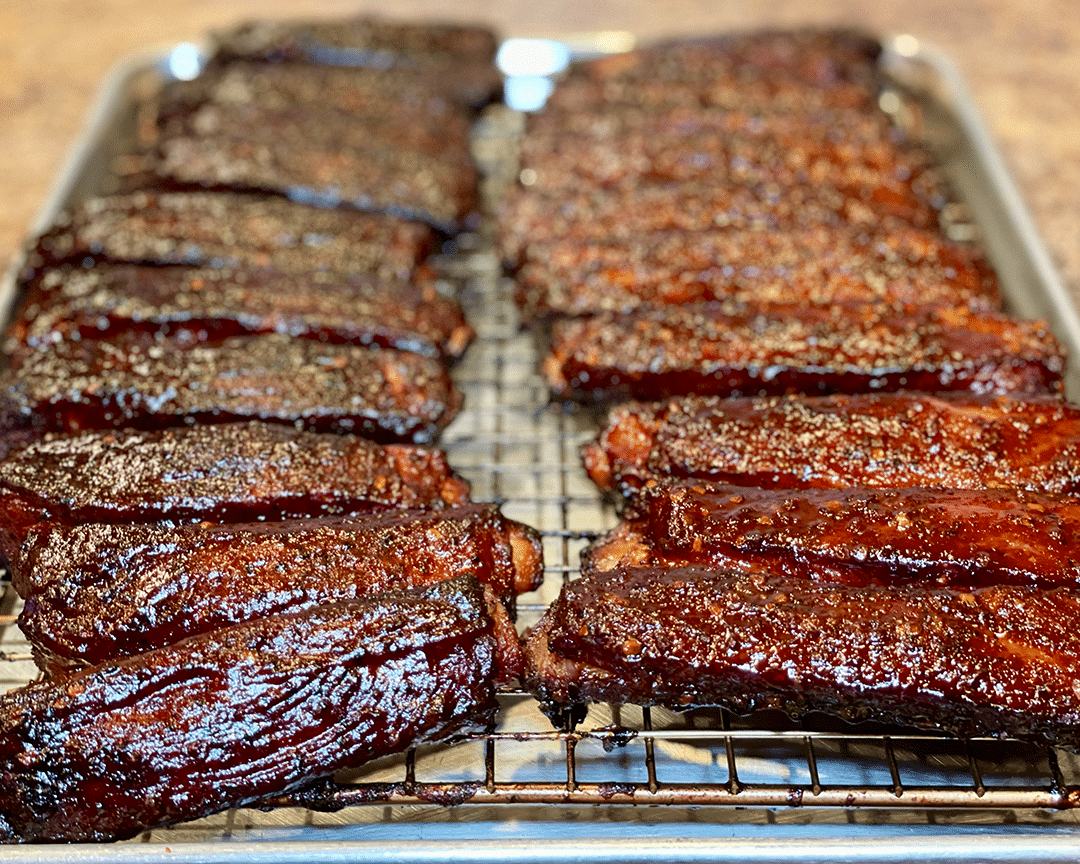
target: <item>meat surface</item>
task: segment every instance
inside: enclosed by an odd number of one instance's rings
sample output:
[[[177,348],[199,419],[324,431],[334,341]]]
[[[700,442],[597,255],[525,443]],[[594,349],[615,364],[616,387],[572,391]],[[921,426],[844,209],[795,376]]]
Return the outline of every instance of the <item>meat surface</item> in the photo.
[[[449,360],[460,358],[473,336],[459,302],[442,294],[432,281],[407,282],[323,272],[303,276],[270,270],[99,263],[91,268],[66,265],[45,270],[27,288],[9,331],[9,353],[72,339],[111,339],[123,332],[138,331],[176,336],[179,341],[193,343],[251,333],[279,333],[333,343],[351,343],[404,350]]]
[[[1012,488],[1063,494],[1080,492],[1080,407],[1052,397],[898,393],[808,397],[742,398],[687,397],[654,404],[633,403],[613,408],[596,440],[584,446],[585,469],[601,488],[626,494],[656,481],[684,478],[772,488],[883,487]]]
[[[177,644],[21,688],[0,696],[0,816],[9,840],[78,842],[126,838],[147,828],[195,818],[308,787],[342,769],[428,741],[442,740],[486,728],[494,719],[495,636],[477,582],[469,579],[434,586],[426,596],[391,595],[319,606],[295,614],[270,616],[197,636]]]
[[[386,278],[409,279],[436,242],[433,229],[424,224],[386,216],[308,206],[277,196],[243,195],[226,192],[203,191],[195,192],[135,192],[89,199],[72,210],[41,238],[29,259],[34,266],[68,262],[83,263],[87,258],[153,264],[207,265],[217,267],[266,267],[303,276],[319,270],[350,274],[367,273]]]
[[[525,262],[517,273],[517,298],[529,318],[629,311],[642,306],[661,306],[716,301],[744,304],[799,304],[814,306],[878,301],[994,309],[1000,305],[997,276],[984,257],[971,247],[947,240],[932,232],[907,228],[880,235],[862,229],[820,226],[790,231],[714,230],[694,233],[663,231],[617,241],[553,241],[527,250]]]
[[[1074,590],[1002,585],[970,591],[916,585],[852,585],[823,584],[776,574],[728,573],[698,566],[669,569],[625,568],[589,576],[568,584],[526,643],[527,683],[553,714],[593,701],[689,707],[718,704],[739,713],[774,708],[795,714],[816,710],[851,721],[875,720],[962,735],[1017,737],[1080,748],[1080,697],[1075,686],[1080,669],[1080,598]]]
[[[589,401],[624,398],[657,399],[686,394],[733,396],[845,393],[898,390],[1051,393],[1061,391],[1065,355],[1044,322],[1018,320],[994,313],[927,307],[896,309],[868,303],[811,308],[794,304],[788,307],[752,306],[733,311],[714,303],[639,309],[625,314],[601,314],[586,319],[559,321],[553,326],[551,351],[544,361],[544,374],[555,397]]]
[[[293,518],[372,512],[394,508],[444,508],[468,503],[469,485],[454,474],[441,451],[413,445],[381,445],[350,435],[319,434],[282,426],[252,422],[145,431],[135,430],[95,431],[69,436],[51,435],[8,451],[0,460],[0,553],[13,560],[29,529],[38,525],[112,524],[277,521]],[[17,568],[12,575],[16,590],[26,590]]]
[[[48,525],[33,531],[20,551],[15,567],[25,604],[18,621],[43,670],[92,665],[172,644],[186,637],[244,621],[389,591],[414,589],[469,573],[490,589],[492,617],[511,629],[515,595],[536,588],[542,576],[542,551],[538,532],[502,516],[494,504],[478,504],[436,511],[399,511],[355,518],[332,517],[224,526],[207,523],[181,526],[84,524],[73,526]],[[519,670],[513,658],[500,658],[500,677],[512,678]]]
[[[28,352],[0,377],[0,388],[11,423],[64,432],[121,427],[154,428],[192,424],[253,420],[283,423],[318,431],[353,432],[381,441],[432,442],[460,409],[461,397],[440,361],[409,352],[330,344],[278,334],[248,335],[189,346],[178,340],[125,331],[109,341],[97,340],[58,343],[45,350]]]
[[[829,489],[781,490],[685,482],[642,489],[628,506],[631,516],[584,551],[582,572],[607,571],[618,567],[706,565],[719,570],[734,570],[853,585],[918,583],[972,590],[998,584],[1027,585],[1040,588],[1080,588],[1080,502],[1072,495],[1055,495],[1008,489]]]

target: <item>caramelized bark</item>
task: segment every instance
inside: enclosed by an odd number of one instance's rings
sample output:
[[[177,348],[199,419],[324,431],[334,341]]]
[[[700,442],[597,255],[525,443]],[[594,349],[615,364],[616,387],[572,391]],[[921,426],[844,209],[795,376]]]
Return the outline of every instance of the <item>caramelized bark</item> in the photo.
[[[31,532],[14,566],[26,602],[18,621],[43,669],[93,665],[170,644],[191,635],[244,621],[394,590],[410,590],[470,573],[490,588],[503,616],[513,609],[516,594],[535,589],[542,575],[542,555],[538,533],[501,515],[494,504],[474,505],[431,512],[413,510],[350,518],[334,517],[223,526],[206,523],[182,526],[85,524],[74,526],[48,525]]]
[[[254,422],[147,431],[125,430],[87,432],[72,436],[51,436],[10,450],[0,461],[0,552],[12,560],[30,528],[40,524],[73,525],[84,523],[136,524],[150,522],[244,522],[369,512],[395,508],[438,508],[466,504],[469,486],[452,472],[442,451],[410,445],[380,445],[354,436],[321,434]],[[11,576],[17,590],[26,591],[17,567]]]
[[[332,345],[275,334],[241,336],[190,346],[179,340],[126,332],[109,341],[60,342],[44,350],[27,352],[0,379],[10,405],[9,412],[22,423],[53,431],[71,432],[128,426],[147,429],[191,424],[254,420],[283,423],[318,431],[353,432],[378,440],[430,443],[457,412],[462,399],[440,361],[412,353],[347,345]]]
[[[640,490],[628,507],[633,515],[583,553],[583,573],[634,565],[663,566],[708,565],[716,569],[736,570],[855,585],[904,583],[910,581],[970,590],[996,584],[1028,585],[1041,588],[1080,588],[1080,503],[1071,495],[1052,495],[1008,489],[834,489],[776,490],[685,482]]]
[[[341,770],[418,744],[483,729],[492,722],[496,708],[493,689],[495,638],[479,587],[472,579],[435,586],[428,596],[391,595],[319,606],[294,614],[267,617],[193,637],[178,644],[11,691],[0,698],[0,813],[17,840],[73,842],[127,838],[146,828],[190,819],[304,788]]]
[[[588,474],[601,488],[626,493],[666,478],[689,478],[772,488],[882,487],[1013,488],[1063,494],[1080,492],[1080,408],[1053,397],[896,393],[821,397],[791,397],[723,400],[712,397],[687,397],[654,404],[633,403],[614,408],[598,438],[583,449]]]
[[[60,218],[55,227],[41,237],[31,257],[32,264],[80,263],[89,258],[152,264],[210,265],[216,267],[267,267],[301,276],[320,270],[351,274],[368,273],[385,278],[409,279],[435,243],[433,230],[425,224],[385,216],[307,206],[281,197],[208,192],[136,192],[90,199]]]
[[[1080,748],[1080,696],[1075,685],[1080,667],[1080,598],[1075,591],[1003,585],[965,592],[919,585],[852,585],[821,584],[784,575],[729,573],[698,567],[666,569],[626,568],[590,576],[567,585],[526,643],[528,685],[553,712],[594,700],[685,708],[718,704],[740,713],[760,709],[779,709],[795,714],[818,710],[848,720],[873,720],[939,730],[958,735],[1015,736]]]
[[[555,241],[530,248],[517,275],[517,298],[528,317],[624,312],[643,306],[663,306],[712,301],[746,304],[799,304],[816,305],[881,301],[921,305],[964,306],[991,310],[1000,304],[997,276],[984,257],[969,246],[951,242],[932,232],[910,229],[878,234],[857,229],[817,227],[783,232],[742,231],[656,232],[620,241]]]
[[[617,398],[657,399],[691,393],[728,396],[909,390],[1043,393],[1060,392],[1065,356],[1044,322],[1023,321],[996,314],[925,307],[898,309],[869,304],[804,307],[747,306],[734,312],[716,303],[641,309],[625,314],[602,314],[586,319],[557,322],[553,329],[551,353],[544,360],[544,373],[555,397],[586,401]]]
[[[39,348],[70,339],[111,339],[128,330],[175,335],[178,340],[191,343],[250,333],[278,333],[315,339],[329,343],[352,343],[399,349],[446,359],[459,358],[473,336],[459,302],[443,295],[430,280],[413,283],[323,272],[302,276],[268,270],[99,263],[92,267],[64,266],[46,269],[27,289],[9,331],[9,354],[24,347]]]

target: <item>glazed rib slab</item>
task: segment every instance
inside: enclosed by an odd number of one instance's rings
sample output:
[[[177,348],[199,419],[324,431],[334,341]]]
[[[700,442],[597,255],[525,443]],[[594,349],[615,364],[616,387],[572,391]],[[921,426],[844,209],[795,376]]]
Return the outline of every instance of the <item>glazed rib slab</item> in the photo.
[[[526,642],[527,684],[557,717],[593,701],[677,707],[720,705],[739,713],[776,708],[795,715],[814,710],[852,721],[873,720],[964,735],[1017,737],[1079,747],[1080,601],[1075,591],[1001,585],[970,591],[914,585],[836,585],[771,574],[745,574],[690,566],[674,568],[629,567],[590,575],[568,584]]]
[[[666,478],[693,478],[768,488],[842,487],[892,487],[1015,488],[1071,495],[1080,488],[1080,407],[1053,397],[899,393],[796,397],[744,398],[687,397],[654,403],[629,403],[612,409],[597,438],[583,447],[586,472],[601,489],[625,494]]]
[[[190,819],[315,785],[339,770],[421,743],[483,730],[494,718],[495,635],[475,579],[435,585],[427,596],[398,594],[319,606],[294,614],[271,616],[194,637],[179,644],[27,686],[0,696],[0,814],[8,841],[99,841],[133,836],[146,828]]]
[[[131,429],[87,432],[71,436],[52,435],[11,448],[0,460],[0,536],[3,553],[11,560],[33,526],[93,523],[134,524],[152,522],[246,522],[370,512],[395,508],[442,508],[468,503],[469,485],[452,471],[442,450],[412,445],[381,445],[355,436],[303,431],[285,426],[253,422],[143,431]],[[12,577],[17,590],[23,587],[17,569]]]
[[[230,525],[197,524],[184,526],[83,524],[75,526],[48,525],[33,531],[21,548],[15,568],[25,605],[18,621],[41,667],[53,671],[69,666],[92,665],[168,645],[186,637],[269,615],[295,612],[323,603],[354,599],[391,590],[411,590],[469,573],[487,587],[492,616],[513,634],[512,617],[516,595],[536,588],[542,575],[542,553],[538,532],[502,516],[495,504],[479,504],[433,511],[397,511],[364,517],[324,517],[280,522]],[[500,679],[513,680],[519,671],[515,657],[500,657]]]

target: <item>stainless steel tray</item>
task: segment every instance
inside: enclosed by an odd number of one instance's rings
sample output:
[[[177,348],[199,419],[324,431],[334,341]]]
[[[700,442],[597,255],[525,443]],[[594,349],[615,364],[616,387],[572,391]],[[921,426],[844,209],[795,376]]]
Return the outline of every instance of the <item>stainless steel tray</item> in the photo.
[[[345,777],[337,813],[285,807],[268,812],[240,810],[146,834],[123,844],[0,849],[0,860],[186,862],[519,861],[1042,861],[1074,860],[1080,847],[1080,760],[1070,754],[1011,742],[961,741],[880,729],[793,728],[780,718],[758,717],[748,723],[715,711],[673,713],[597,705],[576,734],[554,732],[527,695],[505,694],[497,733],[450,747],[429,747],[367,766]],[[501,275],[490,237],[483,231],[464,240],[462,253],[445,261],[447,277],[460,281],[479,337],[455,374],[467,404],[442,439],[453,463],[473,484],[475,498],[501,501],[506,513],[543,531],[547,566],[545,585],[522,602],[522,626],[532,624],[577,567],[577,554],[591,536],[614,525],[615,516],[580,469],[578,447],[594,433],[590,416],[549,403],[532,336],[521,332],[509,282]],[[1020,315],[1045,317],[1075,357],[1080,351],[1080,321],[956,72],[938,53],[902,35],[887,41],[883,66],[897,85],[881,103],[936,148],[959,193],[955,230],[979,233],[999,270],[1010,307]],[[48,226],[64,206],[109,187],[113,159],[135,140],[138,101],[165,80],[198,72],[199,48],[186,44],[132,59],[107,82],[83,136],[33,228]],[[593,34],[559,41],[509,40],[502,59],[521,95],[542,93],[544,79],[575,53],[628,48],[627,34]],[[482,121],[475,142],[493,195],[513,177],[520,115],[499,107]],[[13,620],[18,600],[7,596],[0,649],[0,687],[17,686],[37,674]],[[13,274],[7,274],[0,300],[8,309],[13,299]],[[1068,394],[1080,398],[1080,371],[1068,378]]]

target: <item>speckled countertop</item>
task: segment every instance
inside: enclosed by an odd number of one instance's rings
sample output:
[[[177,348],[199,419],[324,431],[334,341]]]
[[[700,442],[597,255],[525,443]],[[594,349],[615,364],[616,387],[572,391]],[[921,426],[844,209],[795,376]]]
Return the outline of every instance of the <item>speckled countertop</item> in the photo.
[[[1080,306],[1080,104],[1080,16],[1070,0],[992,0],[944,3],[927,0],[867,4],[861,0],[739,0],[626,0],[574,0],[480,0],[452,3],[447,0],[399,0],[394,4],[333,0],[197,0],[182,3],[142,0],[6,0],[0,3],[0,194],[0,264],[12,258],[79,131],[98,87],[112,66],[134,52],[191,38],[247,17],[330,16],[369,10],[395,16],[484,21],[510,36],[625,29],[643,37],[711,32],[764,25],[815,23],[856,25],[881,34],[907,32],[945,51],[958,66],[994,136],[1075,299]]]

